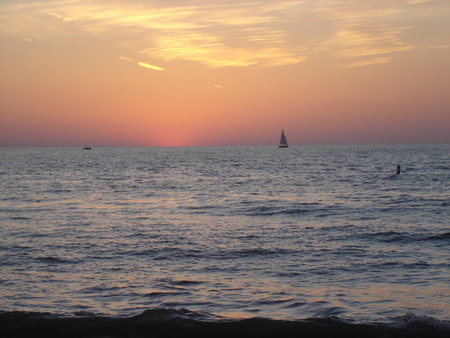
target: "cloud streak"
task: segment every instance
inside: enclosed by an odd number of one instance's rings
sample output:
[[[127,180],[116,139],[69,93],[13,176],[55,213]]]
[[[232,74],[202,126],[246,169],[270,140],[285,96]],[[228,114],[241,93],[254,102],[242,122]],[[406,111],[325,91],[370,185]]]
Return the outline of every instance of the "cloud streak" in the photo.
[[[137,64],[142,67],[149,69],[162,71],[166,69],[156,66],[143,62],[138,62]]]
[[[380,57],[382,58],[377,58],[367,59],[346,64],[344,67],[347,68],[352,68],[364,66],[372,65],[390,62],[392,58],[388,57],[383,57],[385,58]]]
[[[130,58],[121,56],[120,58],[121,60],[129,62],[134,63],[144,68],[145,68],[153,70],[163,71],[166,70],[166,69],[140,61],[136,61]]]

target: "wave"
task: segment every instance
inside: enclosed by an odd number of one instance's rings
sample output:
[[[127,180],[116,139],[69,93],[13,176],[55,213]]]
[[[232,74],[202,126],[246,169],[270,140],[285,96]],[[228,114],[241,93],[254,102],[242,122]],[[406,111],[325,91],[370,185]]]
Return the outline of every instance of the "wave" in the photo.
[[[37,257],[36,259],[41,262],[43,263],[52,264],[69,264],[80,263],[77,261],[72,259],[59,257],[49,256],[45,256],[47,257]]]
[[[320,203],[303,203],[298,205],[289,207],[283,206],[257,206],[242,210],[244,214],[250,216],[273,216],[277,215],[296,216],[310,214],[317,214],[318,217],[336,215],[337,211],[330,207],[325,207],[320,205]]]
[[[438,234],[426,236],[421,235],[417,234],[404,233],[393,231],[386,231],[382,232],[370,233],[361,235],[362,238],[388,243],[393,242],[399,242],[406,241],[404,242],[425,241],[445,241],[450,239],[450,232],[446,232]]]
[[[194,249],[192,248],[188,249],[166,246],[162,247],[148,249],[137,251],[129,250],[131,251],[122,251],[122,254],[137,256],[151,257],[156,260],[172,260],[175,258],[183,259],[188,258],[193,258],[200,259],[198,258],[225,259],[230,259],[255,257],[262,256],[266,257],[270,255],[288,255],[296,252],[296,250],[281,248],[267,248],[261,247],[240,249],[226,249],[206,250]]]
[[[365,234],[361,236],[364,238],[373,239],[373,240],[382,242],[386,242],[386,243],[403,241],[408,239],[408,238],[407,234],[402,233],[394,231],[383,231],[385,232],[380,232]]]
[[[450,240],[450,232],[446,232],[444,233],[427,237],[426,239],[429,240]]]
[[[393,322],[387,323],[357,323],[340,319],[335,317],[321,318],[313,318],[302,320],[281,320],[262,318],[230,319],[184,309],[152,309],[135,316],[122,318],[102,316],[86,312],[79,312],[69,315],[58,315],[46,313],[28,312],[0,312],[0,336],[4,338],[21,337],[81,337],[85,338],[108,337],[116,338],[137,337],[233,337],[239,336],[252,337],[363,337],[434,337],[439,338],[448,337],[450,333],[450,323],[442,321],[429,317],[409,314],[398,318]]]

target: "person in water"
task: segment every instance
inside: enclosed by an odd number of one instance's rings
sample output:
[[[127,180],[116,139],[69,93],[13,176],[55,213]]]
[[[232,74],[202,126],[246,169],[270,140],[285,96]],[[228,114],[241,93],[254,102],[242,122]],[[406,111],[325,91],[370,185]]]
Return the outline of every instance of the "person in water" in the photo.
[[[397,175],[400,174],[401,169],[400,165],[397,165],[396,175],[397,173]]]

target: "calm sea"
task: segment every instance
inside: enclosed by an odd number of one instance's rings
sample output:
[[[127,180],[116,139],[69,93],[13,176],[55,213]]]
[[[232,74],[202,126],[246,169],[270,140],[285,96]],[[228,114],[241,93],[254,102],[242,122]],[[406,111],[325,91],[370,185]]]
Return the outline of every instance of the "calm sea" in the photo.
[[[276,320],[330,319],[358,323],[419,323],[446,331],[450,326],[450,145],[428,146],[293,146],[285,150],[274,147],[118,148],[95,148],[88,150],[73,148],[1,148],[0,153],[0,308],[4,316],[14,311],[48,313],[58,316],[107,316],[115,318],[129,318],[149,310],[170,312],[172,316],[206,316],[209,321],[238,320],[255,317]],[[401,173],[396,175],[396,166],[401,164]]]

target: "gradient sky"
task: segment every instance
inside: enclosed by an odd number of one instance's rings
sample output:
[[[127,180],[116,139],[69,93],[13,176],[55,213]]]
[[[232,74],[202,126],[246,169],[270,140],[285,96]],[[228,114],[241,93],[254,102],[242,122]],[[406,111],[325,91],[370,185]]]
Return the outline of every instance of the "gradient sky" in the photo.
[[[345,0],[261,1],[131,0],[47,0],[43,1],[3,0],[0,4],[0,146],[163,146],[232,145],[276,145],[283,127],[291,144],[333,144],[450,143],[450,0]]]

